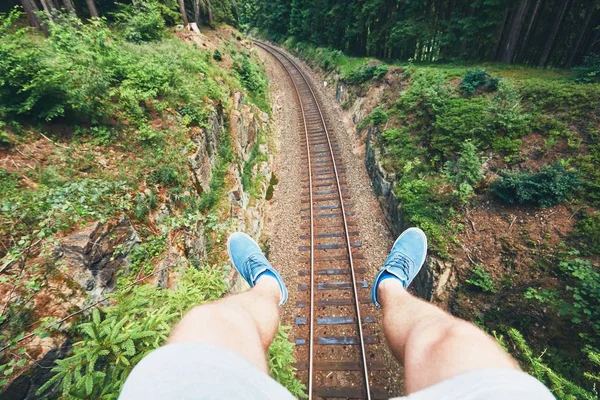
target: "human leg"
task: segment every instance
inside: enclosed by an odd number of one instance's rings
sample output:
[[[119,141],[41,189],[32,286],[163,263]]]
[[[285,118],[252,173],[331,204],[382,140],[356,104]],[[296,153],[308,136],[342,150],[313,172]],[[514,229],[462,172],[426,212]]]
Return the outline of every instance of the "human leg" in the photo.
[[[279,319],[279,309],[280,291],[277,281],[268,275],[258,280],[252,289],[243,293],[231,296],[209,304],[198,306],[185,315],[173,331],[167,344],[186,343],[201,343],[215,345],[226,348],[240,355],[264,372],[268,372],[265,354],[276,333]]]
[[[436,307],[409,294],[397,279],[385,279],[378,287],[384,316],[383,325],[386,338],[393,353],[404,365],[405,382],[407,393],[413,393],[466,372],[478,369],[493,368],[519,369],[517,362],[513,359],[490,337],[472,324],[454,317]]]
[[[229,256],[235,268],[252,288],[248,291],[213,303],[196,307],[186,315],[174,330],[169,340],[169,344],[195,342],[218,345],[231,350],[241,355],[264,372],[268,372],[265,354],[273,339],[277,329],[279,318],[279,305],[283,305],[287,299],[287,290],[280,275],[270,264],[254,240],[244,233],[236,232],[229,237],[227,244]]]
[[[372,293],[374,304],[382,306],[384,315],[383,325],[385,335],[396,358],[404,364],[406,387],[409,394],[469,371],[486,368],[494,368],[519,369],[518,364],[490,337],[470,323],[456,318],[440,309],[409,294],[406,290],[424,263],[427,250],[427,242],[424,232],[415,228],[410,228],[397,239],[383,267],[376,276]]]

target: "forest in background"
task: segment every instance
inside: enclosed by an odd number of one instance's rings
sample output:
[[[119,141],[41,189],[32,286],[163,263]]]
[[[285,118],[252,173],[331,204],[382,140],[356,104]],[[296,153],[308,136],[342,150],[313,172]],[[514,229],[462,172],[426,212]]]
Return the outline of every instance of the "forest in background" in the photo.
[[[600,2],[596,0],[356,0],[349,1],[329,0],[324,1],[304,0],[244,0],[240,8],[241,21],[264,31],[276,39],[292,36],[301,41],[307,41],[320,46],[329,46],[356,56],[371,56],[381,58],[430,62],[467,61],[471,62],[492,61],[540,66],[570,67],[583,63],[599,62],[594,53],[600,53]]]

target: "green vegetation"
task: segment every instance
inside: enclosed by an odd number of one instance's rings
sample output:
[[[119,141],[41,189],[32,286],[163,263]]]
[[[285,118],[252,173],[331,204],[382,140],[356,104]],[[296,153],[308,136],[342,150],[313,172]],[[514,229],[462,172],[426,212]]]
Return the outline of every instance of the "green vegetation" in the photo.
[[[387,64],[390,72],[400,76],[399,83],[383,87],[382,101],[356,127],[364,135],[370,132],[372,143],[380,150],[382,166],[394,176],[393,191],[399,202],[404,226],[420,226],[428,235],[431,255],[462,266],[453,268],[459,277],[456,292],[447,293],[449,308],[459,316],[473,320],[484,329],[508,333],[509,350],[521,361],[525,369],[548,385],[559,399],[595,398],[598,366],[597,300],[597,260],[599,231],[600,147],[599,143],[600,85],[576,83],[574,73],[490,64],[477,68],[460,65],[418,65],[410,63]],[[367,58],[352,58],[328,48],[316,48],[287,39],[285,45],[310,64],[340,76],[348,84],[348,74],[375,63]],[[545,216],[544,224],[573,224],[572,231],[558,235],[557,245],[554,232],[530,233],[523,220],[534,213]],[[468,249],[480,239],[500,249],[497,262],[489,264],[479,261],[493,259],[492,255],[476,255]],[[347,88],[350,100],[366,93],[360,83]],[[568,214],[555,222],[553,215],[561,212]],[[498,219],[505,220],[507,225],[497,224]],[[473,222],[473,213],[478,213],[478,219]]]
[[[562,165],[557,163],[543,167],[537,173],[517,172],[513,172],[507,171],[501,172],[501,177],[494,182],[490,187],[491,192],[507,203],[512,204],[530,204],[535,206],[548,207],[552,206],[564,201],[571,196],[579,185],[578,175],[572,171],[567,171]]]
[[[272,377],[280,383],[290,391],[292,395],[298,398],[307,398],[306,389],[305,385],[298,380],[295,375],[295,369],[292,364],[296,362],[293,356],[293,351],[294,345],[289,339],[289,334],[286,332],[289,331],[290,327],[280,325],[277,332],[274,340],[269,348],[268,359],[269,369]]]
[[[559,0],[549,0],[535,6],[528,0],[520,0],[512,2],[459,0],[455,1],[373,0],[330,1],[326,3],[279,0],[243,0],[241,8],[241,22],[254,27],[276,40],[291,37],[318,46],[329,47],[360,57],[369,56],[384,59],[414,60],[419,62],[452,61],[482,62],[489,61],[545,66],[597,65],[597,61],[585,61],[585,57],[600,52],[600,47],[594,34],[598,8],[596,3],[580,0],[565,3]]]
[[[0,143],[7,159],[18,160],[0,167],[0,267],[4,273],[0,285],[13,298],[0,314],[0,338],[6,351],[0,362],[3,387],[31,365],[28,336],[60,338],[67,334],[74,342],[72,351],[52,369],[54,376],[37,392],[40,397],[56,385],[64,398],[116,398],[129,372],[144,355],[163,344],[172,326],[191,306],[219,298],[227,292],[223,243],[227,233],[233,228],[227,218],[231,166],[240,164],[241,155],[234,152],[229,125],[235,91],[249,93],[242,101],[256,117],[260,109],[271,110],[266,75],[256,56],[236,42],[223,40],[222,53],[204,51],[168,32],[166,26],[176,22],[178,5],[141,0],[134,5],[118,5],[108,19],[80,20],[66,13],[46,21],[47,36],[23,26],[21,14],[16,11],[0,16]],[[124,216],[130,220],[142,242],[130,251],[127,265],[117,272],[115,291],[100,307],[67,320],[57,331],[56,322],[88,300],[86,291],[70,278],[71,271],[52,254],[60,239],[98,220],[109,225]],[[303,389],[294,376],[292,346],[285,332],[281,331],[270,353],[272,373],[299,396]],[[206,190],[198,186],[187,162],[200,146],[209,147],[211,181]],[[258,140],[244,169],[244,185],[249,192],[255,191],[261,177],[253,176],[254,165],[262,160]],[[164,271],[168,287],[160,290],[153,281]],[[227,55],[234,58],[233,70],[219,64]],[[59,285],[66,285],[70,294],[63,300]],[[118,246],[111,250],[114,257],[124,250]],[[176,260],[167,258],[176,253]]]

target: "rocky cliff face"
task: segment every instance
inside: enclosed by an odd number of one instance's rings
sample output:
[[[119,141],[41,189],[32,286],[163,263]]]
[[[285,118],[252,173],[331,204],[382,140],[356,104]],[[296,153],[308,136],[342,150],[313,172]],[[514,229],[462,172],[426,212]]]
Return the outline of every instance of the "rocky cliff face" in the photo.
[[[376,141],[381,133],[375,127],[369,127],[365,136],[361,138],[365,143],[365,164],[374,189],[379,198],[382,209],[392,233],[396,236],[409,227],[400,202],[394,192],[395,174],[387,172],[383,166],[381,153]],[[393,85],[400,86],[401,71],[392,69],[382,82],[369,86],[358,86],[350,85],[343,81],[338,74],[334,72],[322,76],[326,88],[341,106],[343,110],[356,127],[373,109],[383,101],[384,90]],[[442,297],[452,280],[450,263],[445,262],[433,256],[429,256],[426,261],[426,265],[413,282],[412,289],[415,294],[425,299],[429,300]]]

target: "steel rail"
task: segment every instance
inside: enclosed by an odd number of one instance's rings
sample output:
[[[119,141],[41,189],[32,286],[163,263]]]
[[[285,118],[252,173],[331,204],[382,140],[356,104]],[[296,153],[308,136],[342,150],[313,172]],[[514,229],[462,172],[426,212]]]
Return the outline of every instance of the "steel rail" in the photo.
[[[309,357],[308,372],[309,382],[308,386],[309,396],[309,400],[312,399],[313,373],[312,375],[313,361],[314,315],[314,229],[313,204],[312,170],[308,128],[302,100],[300,96],[300,92],[290,72],[280,60],[276,56],[269,46],[261,42],[254,40],[259,46],[274,56],[283,67],[290,79],[294,87],[300,106],[305,134],[307,150],[307,157],[309,176],[309,191],[310,213],[310,314],[309,343]]]
[[[356,277],[352,255],[351,244],[343,197],[335,155],[332,146],[328,128],[323,115],[322,109],[309,81],[298,65],[289,57],[284,53],[273,47],[261,41],[254,40],[258,45],[272,54],[276,52],[288,61],[298,72],[306,84],[316,105],[324,130],[332,160],[338,195],[341,208],[347,251],[351,276],[355,310],[356,312],[361,354],[367,399],[371,400],[370,386],[364,339],[358,294],[358,289],[356,283]],[[275,56],[286,71],[292,81],[300,103],[303,116],[308,154],[310,203],[311,239],[311,266],[310,270],[311,280],[310,286],[311,300],[311,309],[309,345],[309,399],[312,399],[312,368],[313,360],[312,355],[314,302],[313,287],[314,283],[313,214],[312,187],[312,179],[308,135],[308,131],[304,114],[304,110],[298,89],[290,73],[284,64]]]

